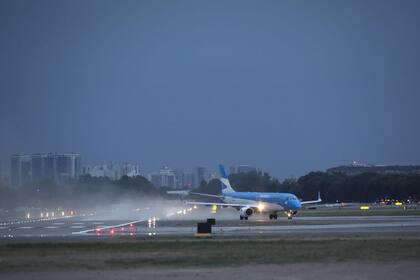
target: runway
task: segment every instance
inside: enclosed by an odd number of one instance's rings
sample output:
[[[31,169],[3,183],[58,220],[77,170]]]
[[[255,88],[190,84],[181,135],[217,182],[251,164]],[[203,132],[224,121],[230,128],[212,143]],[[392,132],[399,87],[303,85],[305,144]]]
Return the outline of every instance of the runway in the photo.
[[[292,220],[282,219],[275,221],[259,218],[243,221],[231,219],[217,219],[212,231],[212,237],[234,237],[238,236],[261,237],[308,238],[321,238],[372,237],[420,237],[420,216],[381,216],[363,217],[359,216],[343,217],[333,216],[329,217],[296,217]],[[68,240],[72,241],[111,240],[145,238],[188,237],[194,237],[196,232],[196,223],[204,220],[174,219],[160,219],[156,218],[132,220],[100,220],[93,217],[71,217],[51,220],[47,219],[9,223],[0,223],[0,243],[19,242],[39,242],[62,241]]]

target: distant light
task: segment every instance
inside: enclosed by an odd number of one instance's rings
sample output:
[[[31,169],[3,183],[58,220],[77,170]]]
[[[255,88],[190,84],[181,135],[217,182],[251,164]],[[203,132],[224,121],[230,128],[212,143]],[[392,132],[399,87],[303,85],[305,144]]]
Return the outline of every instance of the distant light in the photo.
[[[110,230],[110,234],[113,235],[114,235],[115,231],[113,228]]]
[[[371,208],[368,206],[362,206],[361,205],[360,210],[368,210]]]
[[[62,216],[65,216],[65,212],[63,211],[61,212]]]
[[[397,206],[401,206],[402,204],[402,202],[395,202],[396,207]]]
[[[30,219],[30,213],[27,214],[27,219]]]

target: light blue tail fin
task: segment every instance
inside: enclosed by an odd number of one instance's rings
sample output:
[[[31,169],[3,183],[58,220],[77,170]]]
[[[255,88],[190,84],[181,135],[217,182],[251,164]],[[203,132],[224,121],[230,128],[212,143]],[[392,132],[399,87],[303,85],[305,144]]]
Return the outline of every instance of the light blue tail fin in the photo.
[[[235,191],[231,186],[227,175],[225,170],[224,166],[220,164],[219,166],[220,174],[220,179],[222,186],[222,193],[235,192]]]

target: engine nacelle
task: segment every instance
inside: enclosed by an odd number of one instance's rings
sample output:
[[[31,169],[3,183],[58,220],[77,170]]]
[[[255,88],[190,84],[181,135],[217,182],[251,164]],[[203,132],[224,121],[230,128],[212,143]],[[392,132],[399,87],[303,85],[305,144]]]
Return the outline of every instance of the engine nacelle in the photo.
[[[240,209],[239,212],[241,217],[247,217],[251,216],[254,212],[252,208],[248,207],[244,207]]]

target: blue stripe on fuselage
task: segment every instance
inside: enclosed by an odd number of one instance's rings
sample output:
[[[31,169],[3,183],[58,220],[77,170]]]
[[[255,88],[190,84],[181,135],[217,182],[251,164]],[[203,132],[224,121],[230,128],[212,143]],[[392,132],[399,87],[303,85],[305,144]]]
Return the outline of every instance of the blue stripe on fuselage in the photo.
[[[227,198],[244,200],[255,201],[256,203],[261,202],[275,204],[282,206],[285,210],[299,210],[301,207],[300,202],[294,194],[286,193],[277,193],[255,192],[232,192],[223,194]]]

